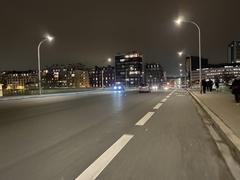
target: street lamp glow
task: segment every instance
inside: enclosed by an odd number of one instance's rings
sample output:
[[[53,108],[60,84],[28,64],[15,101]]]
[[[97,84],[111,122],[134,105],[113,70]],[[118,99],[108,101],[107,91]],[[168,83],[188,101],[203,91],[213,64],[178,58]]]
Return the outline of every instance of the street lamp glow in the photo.
[[[181,25],[182,21],[183,23],[183,19],[184,18],[180,17],[176,20],[175,21],[175,22],[177,25]]]
[[[181,57],[183,55],[183,51],[179,51],[181,52],[178,52],[178,55]]]
[[[181,67],[182,65],[180,62],[179,66]]]
[[[108,62],[112,62],[112,59],[110,58],[108,58]]]
[[[46,39],[50,42],[54,40],[54,37],[49,35],[48,36],[47,34]]]

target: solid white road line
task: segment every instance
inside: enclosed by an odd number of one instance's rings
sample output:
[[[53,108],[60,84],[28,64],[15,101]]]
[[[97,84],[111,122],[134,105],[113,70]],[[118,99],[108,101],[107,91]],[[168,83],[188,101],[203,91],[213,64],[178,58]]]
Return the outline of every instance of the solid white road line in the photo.
[[[133,137],[134,136],[129,134],[125,134],[119,139],[107,150],[97,159],[81,174],[74,180],[95,180],[99,175],[105,168],[113,159],[123,148]]]
[[[155,110],[159,109],[162,105],[164,103],[159,103],[153,108]]]
[[[148,112],[145,116],[140,119],[135,125],[138,126],[142,126],[152,117],[155,112]]]

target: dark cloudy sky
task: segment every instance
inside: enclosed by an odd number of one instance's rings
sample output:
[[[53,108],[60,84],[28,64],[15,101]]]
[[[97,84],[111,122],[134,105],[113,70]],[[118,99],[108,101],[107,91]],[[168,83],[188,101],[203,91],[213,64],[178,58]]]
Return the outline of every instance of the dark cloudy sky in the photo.
[[[172,21],[180,14],[199,23],[202,31],[202,46],[203,56],[209,58],[210,63],[218,63],[227,61],[227,45],[233,40],[240,40],[240,0],[169,0],[165,1],[161,0],[60,0],[1,0],[0,11],[0,70],[19,70],[33,68],[37,67],[37,45],[45,33],[49,33],[55,36],[56,40],[51,45],[45,44],[42,47],[42,65],[57,63],[61,64],[81,62],[87,64],[96,64],[100,65],[105,63],[108,57],[113,57],[118,52],[124,52],[132,50],[137,50],[144,54],[144,60],[147,62],[160,62],[168,73],[173,74],[177,72],[177,65],[180,60],[176,55],[176,51],[183,49],[188,53],[196,56],[198,52],[198,38],[196,28],[189,24],[185,24],[181,27],[176,27]]]

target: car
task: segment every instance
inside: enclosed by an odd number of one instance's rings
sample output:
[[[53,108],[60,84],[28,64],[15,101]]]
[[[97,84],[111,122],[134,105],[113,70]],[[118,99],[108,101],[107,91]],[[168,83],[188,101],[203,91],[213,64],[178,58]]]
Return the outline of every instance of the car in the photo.
[[[156,85],[152,85],[151,87],[151,91],[157,91],[159,87]]]
[[[151,91],[150,87],[147,85],[143,84],[139,86],[139,93],[150,93]]]
[[[125,90],[124,86],[120,84],[117,84],[113,86],[113,90],[116,91],[124,91]]]

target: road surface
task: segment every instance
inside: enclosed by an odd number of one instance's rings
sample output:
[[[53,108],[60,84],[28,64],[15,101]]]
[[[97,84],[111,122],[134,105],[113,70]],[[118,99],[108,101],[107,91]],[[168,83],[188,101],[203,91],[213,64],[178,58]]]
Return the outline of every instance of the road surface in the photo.
[[[207,129],[203,123],[192,99],[185,91],[179,91],[172,92],[160,92],[141,94],[137,92],[117,93],[100,93],[61,95],[53,97],[33,98],[18,100],[0,101],[0,180],[75,180],[88,179],[111,180],[177,180],[181,179],[188,180],[229,180],[233,179],[231,174]]]

